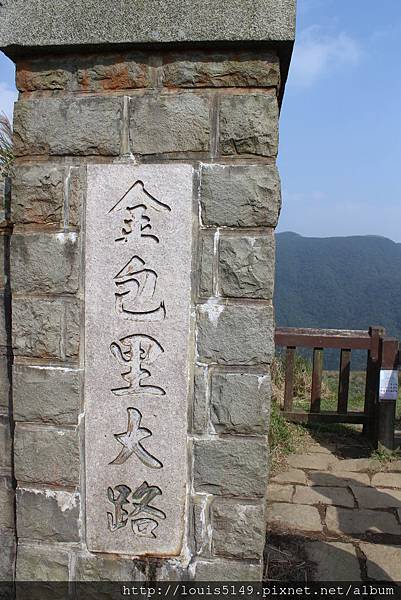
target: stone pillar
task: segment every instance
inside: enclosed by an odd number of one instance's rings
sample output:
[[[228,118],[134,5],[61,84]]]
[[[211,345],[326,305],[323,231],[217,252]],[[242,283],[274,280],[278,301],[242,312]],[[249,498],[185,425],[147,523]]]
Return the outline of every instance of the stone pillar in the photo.
[[[279,108],[294,38],[294,0],[221,1],[127,2],[117,5],[113,0],[76,2],[44,0],[27,4],[22,0],[5,0],[1,12],[0,46],[16,61],[19,98],[15,108],[14,127],[16,160],[12,185],[11,218],[13,233],[11,240],[12,340],[14,357],[12,391],[15,428],[13,453],[17,514],[17,579],[105,580],[184,579],[259,580],[262,576],[265,524],[270,388],[269,366],[274,352],[273,329],[274,232],[280,209],[280,182],[276,166]]]

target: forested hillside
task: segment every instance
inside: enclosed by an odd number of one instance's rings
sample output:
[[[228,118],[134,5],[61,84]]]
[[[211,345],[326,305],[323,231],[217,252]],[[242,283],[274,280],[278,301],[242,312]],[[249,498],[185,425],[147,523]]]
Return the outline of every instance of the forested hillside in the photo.
[[[277,235],[277,258],[275,303],[277,324],[283,326],[366,329],[371,325],[380,325],[385,326],[388,334],[401,339],[401,245],[383,237],[371,236],[338,237],[328,238],[306,238],[294,233],[286,232]]]

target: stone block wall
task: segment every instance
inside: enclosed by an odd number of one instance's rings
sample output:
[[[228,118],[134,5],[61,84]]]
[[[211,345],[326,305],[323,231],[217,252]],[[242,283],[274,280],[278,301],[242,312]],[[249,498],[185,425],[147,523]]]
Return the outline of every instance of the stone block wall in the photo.
[[[13,423],[11,389],[11,370],[12,356],[10,339],[11,329],[11,318],[10,313],[11,299],[9,283],[9,271],[10,237],[12,229],[10,223],[10,181],[2,179],[0,183],[0,538],[1,542],[0,561],[0,580],[11,580],[14,576],[15,554],[15,501],[13,469]]]
[[[55,55],[17,61],[17,84],[21,94],[15,108],[14,126],[17,157],[12,189],[11,220],[14,228],[10,254],[13,303],[13,407],[15,423],[14,471],[17,482],[17,578],[89,580],[194,579],[261,579],[265,531],[265,499],[268,464],[267,434],[269,417],[270,385],[269,367],[273,354],[273,329],[274,232],[280,208],[280,182],[275,163],[278,140],[278,98],[281,65],[273,49],[244,50],[221,47],[218,51],[184,49],[170,53],[133,51],[80,55]],[[85,541],[85,471],[84,442],[85,408],[82,387],[84,372],[83,337],[83,249],[86,163],[192,163],[196,173],[193,192],[199,209],[194,214],[197,230],[193,299],[196,313],[196,360],[188,430],[188,447],[191,475],[188,485],[187,534],[180,560],[150,558],[132,561],[132,557],[88,553]],[[0,426],[7,429],[7,413]]]

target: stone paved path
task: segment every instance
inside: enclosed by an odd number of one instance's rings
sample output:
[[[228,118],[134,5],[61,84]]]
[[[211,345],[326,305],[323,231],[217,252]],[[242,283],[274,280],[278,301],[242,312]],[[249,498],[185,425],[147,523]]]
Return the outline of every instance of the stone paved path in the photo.
[[[306,453],[290,455],[288,469],[271,478],[268,490],[268,516],[269,532],[267,542],[267,579],[295,579],[323,581],[360,580],[401,580],[401,460],[383,464],[376,460],[357,457],[366,454],[366,446],[358,442],[348,445],[340,443],[322,445],[317,443],[308,447]]]

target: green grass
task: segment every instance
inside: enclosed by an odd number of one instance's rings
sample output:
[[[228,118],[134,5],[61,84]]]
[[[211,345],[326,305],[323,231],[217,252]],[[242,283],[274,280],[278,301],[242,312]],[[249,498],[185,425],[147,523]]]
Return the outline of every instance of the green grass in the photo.
[[[272,472],[277,472],[285,465],[287,456],[307,446],[312,441],[335,441],[339,438],[352,440],[360,437],[361,426],[346,424],[329,424],[317,423],[305,425],[288,423],[283,417],[280,411],[283,402],[285,379],[285,359],[280,355],[275,358],[272,367],[273,398],[270,425],[270,445],[272,457]],[[312,365],[310,360],[296,354],[294,377],[294,398],[293,409],[300,411],[310,411],[310,396],[312,376]],[[322,381],[321,411],[337,411],[338,382],[339,375],[337,371],[324,371]],[[365,390],[365,371],[352,371],[350,377],[348,411],[363,411]],[[372,457],[383,463],[400,457],[381,448],[372,453]],[[397,403],[397,419],[401,420],[401,389]]]

